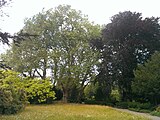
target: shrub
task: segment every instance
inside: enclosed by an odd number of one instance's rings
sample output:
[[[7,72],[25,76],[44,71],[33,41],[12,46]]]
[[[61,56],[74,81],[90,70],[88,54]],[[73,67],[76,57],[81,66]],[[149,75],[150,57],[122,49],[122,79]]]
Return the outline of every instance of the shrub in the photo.
[[[22,89],[26,92],[27,96],[27,100],[28,99],[30,103],[45,103],[52,102],[55,98],[55,93],[52,88],[53,88],[53,86],[49,80],[34,79],[24,78],[20,77],[18,73],[8,70],[6,71],[0,71],[1,75],[0,73],[0,78],[4,79],[3,80],[3,82],[6,87],[11,85],[16,88],[18,89]]]
[[[120,108],[129,108],[131,110],[133,107],[133,111],[142,111],[140,112],[145,111],[147,111],[145,112],[153,110],[153,108],[152,104],[148,103],[144,103],[134,102],[118,102],[117,104],[116,102],[116,106]]]
[[[92,83],[87,86],[86,87],[84,90],[85,99],[88,100],[95,100],[96,90],[97,92],[98,84],[97,83],[95,84]]]
[[[157,107],[156,107],[155,111],[151,112],[150,114],[155,116],[159,116],[160,118],[160,106],[159,106]]]
[[[6,87],[8,88],[4,88],[0,87],[0,114],[14,114],[23,109],[24,109],[26,101],[26,95],[24,91],[19,89],[17,91],[16,89],[11,87],[10,88]]]
[[[142,110],[152,110],[153,108],[152,104],[148,103],[144,103],[134,102],[128,102],[128,108],[134,108]]]
[[[145,113],[150,113],[152,111],[149,110],[136,108],[127,108],[132,111]]]
[[[139,112],[146,113],[150,113],[151,111],[152,110],[142,109],[140,110],[139,111]]]
[[[112,91],[110,96],[113,102],[114,99],[115,102],[120,101],[120,94],[118,90],[112,90]]]
[[[151,115],[158,116],[160,117],[160,112],[154,111],[150,113]]]
[[[120,108],[124,108],[124,109],[128,108],[128,102],[117,102],[116,105],[116,107]]]
[[[160,107],[159,105],[156,109],[157,112],[160,112]]]
[[[139,107],[141,108],[139,109],[144,109],[151,110],[153,106],[151,105],[153,104],[147,103],[141,103]]]
[[[19,90],[19,92],[17,91],[12,92],[14,91],[10,89],[10,90],[5,89],[1,88],[0,89],[0,93],[1,91],[0,98],[0,114],[14,114],[23,109],[24,109],[25,105],[24,101],[22,100],[21,99],[22,95],[24,97],[21,93]]]
[[[140,109],[138,108],[128,108],[129,110],[137,112],[140,112]]]
[[[131,108],[138,108],[139,109],[140,108],[140,104],[142,103],[136,102],[128,102],[128,107]]]
[[[56,99],[55,94],[55,92],[53,90],[53,86],[49,80],[44,80],[34,79],[30,79],[28,80],[24,80],[24,88],[27,93],[27,97],[30,103],[38,104],[41,103],[50,103],[54,100]]]
[[[0,114],[12,114],[16,113],[22,109],[23,109],[28,100],[32,103],[47,103],[52,102],[55,98],[55,92],[52,90],[53,86],[49,80],[30,79],[25,79],[19,76],[20,75],[16,72],[8,70],[1,70],[0,73]]]
[[[0,114],[13,114],[18,112],[23,109],[24,109],[26,101],[26,95],[25,91],[21,88],[19,86],[19,89],[15,83],[21,79],[19,78],[17,73],[12,71],[0,71]]]
[[[87,104],[92,104],[93,106],[93,104],[97,105],[101,105],[114,106],[114,104],[110,102],[105,101],[101,101],[89,100],[85,100],[84,103]]]

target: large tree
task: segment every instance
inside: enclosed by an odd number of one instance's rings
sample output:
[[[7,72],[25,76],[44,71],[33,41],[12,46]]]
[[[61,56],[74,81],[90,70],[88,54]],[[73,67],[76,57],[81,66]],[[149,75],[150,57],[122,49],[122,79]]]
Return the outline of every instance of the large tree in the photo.
[[[125,11],[115,15],[111,18],[111,22],[106,25],[102,31],[102,40],[101,44],[97,44],[97,42],[95,42],[101,50],[102,59],[102,63],[99,70],[98,80],[104,85],[102,87],[105,95],[107,90],[109,95],[110,91],[110,86],[114,84],[114,85],[117,84],[119,89],[122,96],[122,100],[132,99],[131,98],[131,83],[134,77],[133,71],[137,66],[137,64],[142,64],[153,54],[155,50],[159,50],[160,46],[160,30],[159,19],[154,17],[148,18],[142,18],[141,14],[135,12]]]
[[[96,66],[98,59],[98,52],[90,46],[90,39],[96,38],[100,36],[100,27],[89,22],[86,16],[79,11],[74,10],[69,6],[61,6],[61,5],[53,10],[43,11],[32,18],[26,20],[25,25],[23,29],[23,32],[31,34],[35,34],[39,36],[38,37],[24,41],[18,46],[13,45],[11,50],[8,54],[8,57],[4,55],[4,57],[9,58],[8,63],[16,70],[23,73],[27,72],[32,74],[31,76],[39,75],[43,79],[46,77],[47,69],[52,68],[52,73],[53,83],[60,87],[63,92],[63,98],[65,102],[67,102],[73,91],[73,87],[78,92],[76,96],[76,100],[79,101],[83,95],[84,88],[86,87],[91,80],[93,80],[96,74]]]
[[[100,35],[100,30],[99,26],[96,26],[89,22],[86,16],[82,15],[82,13],[73,9],[72,10],[70,6],[58,6],[55,11],[54,14],[55,19],[56,17],[56,23],[59,25],[57,31],[55,31],[55,34],[57,42],[53,44],[55,45],[52,49],[52,58],[54,77],[58,85],[62,89],[63,93],[63,99],[66,103],[68,101],[74,88],[78,91],[77,95],[76,96],[76,100],[79,101],[83,95],[84,88],[85,88],[92,79],[93,81],[96,74],[96,66],[98,59],[98,52],[91,47],[89,43],[92,38],[99,37]]]

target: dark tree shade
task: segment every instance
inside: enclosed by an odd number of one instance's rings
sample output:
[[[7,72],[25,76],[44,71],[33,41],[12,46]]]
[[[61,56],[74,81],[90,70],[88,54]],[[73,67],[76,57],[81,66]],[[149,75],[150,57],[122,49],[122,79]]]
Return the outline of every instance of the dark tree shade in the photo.
[[[120,90],[122,97],[123,100],[126,100],[131,99],[131,81],[132,81],[134,77],[133,70],[137,68],[137,64],[141,64],[145,62],[154,52],[155,50],[159,50],[160,46],[160,26],[158,22],[160,18],[147,18],[143,19],[140,13],[125,11],[115,15],[111,18],[111,23],[107,24],[103,30],[102,31],[102,40],[103,46],[101,47],[102,63],[99,70],[99,74],[98,79],[102,82],[100,83],[105,83],[105,87],[109,86],[110,85],[117,84]],[[98,45],[100,44],[95,44]]]

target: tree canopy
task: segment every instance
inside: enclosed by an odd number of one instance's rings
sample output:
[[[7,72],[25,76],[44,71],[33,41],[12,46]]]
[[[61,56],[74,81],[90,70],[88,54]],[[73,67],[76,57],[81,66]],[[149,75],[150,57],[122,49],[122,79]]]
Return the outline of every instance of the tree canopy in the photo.
[[[142,18],[142,17],[141,13],[132,12],[128,11],[124,11],[126,12],[121,12],[111,17],[111,22],[106,25],[102,31],[102,41],[95,42],[95,44],[101,51],[102,64],[101,65],[99,69],[99,74],[97,79],[100,81],[100,85],[102,82],[105,90],[102,90],[106,92],[107,87],[110,86],[117,84],[121,94],[123,100],[131,99],[131,81],[132,81],[134,77],[133,70],[135,70],[137,66],[137,64],[142,64],[153,54],[155,50],[159,50],[160,46],[160,31],[159,18],[153,18],[155,17],[147,18]],[[109,95],[111,89],[107,89],[108,93],[103,93]]]

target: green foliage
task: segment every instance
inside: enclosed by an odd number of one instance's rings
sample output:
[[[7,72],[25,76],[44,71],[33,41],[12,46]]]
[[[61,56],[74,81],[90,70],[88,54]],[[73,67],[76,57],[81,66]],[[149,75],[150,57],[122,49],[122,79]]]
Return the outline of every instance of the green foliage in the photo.
[[[11,71],[0,71],[0,114],[14,114],[18,112],[23,109],[24,109],[26,103],[27,103],[26,93],[23,88],[17,87],[21,84],[17,84],[20,79],[21,78],[17,76],[18,74],[18,73]]]
[[[128,109],[139,112],[144,112],[142,111],[146,112],[144,111],[148,112],[153,110],[153,105],[149,103],[145,103],[133,102],[117,102],[116,105],[117,106],[115,107]]]
[[[142,110],[140,109],[145,110],[143,109],[147,110],[151,110],[153,107],[153,105],[149,103],[145,103],[133,102],[128,102],[128,108],[136,108]]]
[[[134,71],[135,77],[135,79],[133,83],[132,88],[135,95],[136,93],[137,97],[142,96],[143,96],[143,100],[148,101],[154,104],[159,104],[160,102],[160,86],[159,88],[160,82],[160,60],[159,62],[160,57],[160,53],[158,52],[156,52],[151,58],[151,59],[147,61],[144,65],[139,65],[135,72]]]
[[[128,107],[131,108],[139,108],[140,104],[139,102],[128,102]]]
[[[118,101],[120,101],[120,96],[121,98],[119,91],[117,90],[112,90],[112,91],[110,96],[112,100],[113,102],[113,100],[117,102]]]
[[[17,90],[13,88],[1,88],[0,86],[0,114],[14,114],[18,112],[23,109],[24,109],[26,101],[26,98],[25,91],[18,89],[20,90]]]
[[[26,79],[23,84],[24,84],[25,91],[27,92],[27,97],[30,103],[44,103],[51,102],[56,99],[55,94],[56,93],[52,90],[53,88],[53,86],[50,81],[46,79],[47,80],[33,79]]]
[[[158,116],[160,117],[160,112],[154,111],[150,113],[151,115]]]
[[[128,108],[128,102],[117,102],[116,105],[116,107],[120,108],[124,108],[124,109]]]
[[[151,110],[144,109],[134,108],[128,108],[129,110],[137,112],[147,113],[151,113]]]
[[[55,98],[55,92],[53,90],[53,86],[49,80],[48,79],[44,80],[38,79],[32,79],[24,78],[20,77],[18,73],[16,72],[14,72],[9,70],[7,71],[1,71],[0,73],[0,77],[2,80],[2,85],[0,86],[7,88],[9,88],[11,86],[15,89],[20,90],[18,89],[25,91],[27,99],[28,99],[30,103],[43,103],[52,102]]]
[[[105,101],[101,101],[91,100],[85,100],[84,102],[85,104],[98,105],[103,105],[110,106],[114,106],[114,104],[110,102]]]
[[[160,106],[158,106],[154,111],[149,114],[153,115],[158,116],[160,117]]]
[[[84,91],[85,97],[85,99],[90,100],[95,100],[96,90],[98,86],[98,84],[94,84],[92,83],[90,84],[86,87]]]
[[[141,109],[147,109],[150,110],[148,109],[152,110],[153,106],[152,104],[148,103],[141,103],[139,107]]]
[[[157,112],[160,112],[160,107],[159,105],[156,109]]]

